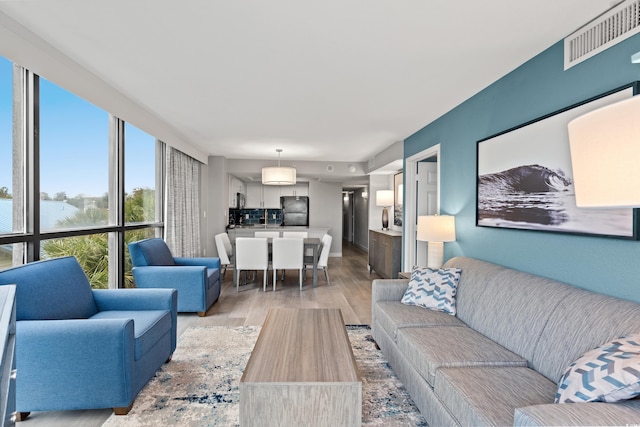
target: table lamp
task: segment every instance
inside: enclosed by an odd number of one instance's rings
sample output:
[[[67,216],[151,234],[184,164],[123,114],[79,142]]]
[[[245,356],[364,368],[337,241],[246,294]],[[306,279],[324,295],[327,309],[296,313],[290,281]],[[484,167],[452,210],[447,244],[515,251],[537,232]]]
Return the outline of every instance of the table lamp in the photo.
[[[427,267],[436,269],[441,267],[443,263],[443,243],[448,242],[455,241],[456,237],[455,232],[455,217],[448,215],[429,215],[425,216],[418,216],[417,227],[417,233],[416,240],[428,242]]]
[[[585,114],[568,123],[570,148],[576,201],[577,207],[592,208],[627,208],[640,207],[640,168],[638,164],[640,157],[640,96],[633,97],[598,109]]]
[[[382,230],[388,230],[389,219],[387,207],[392,206],[394,202],[394,194],[393,190],[377,190],[376,193],[376,206],[383,207],[382,214]]]

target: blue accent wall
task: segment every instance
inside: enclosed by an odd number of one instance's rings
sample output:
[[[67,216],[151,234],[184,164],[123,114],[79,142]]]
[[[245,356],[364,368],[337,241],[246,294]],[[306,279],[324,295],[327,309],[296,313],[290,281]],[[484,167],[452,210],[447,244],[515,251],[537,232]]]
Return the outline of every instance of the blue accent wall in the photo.
[[[563,71],[563,42],[559,42],[406,139],[404,149],[405,159],[436,144],[441,145],[441,213],[456,215],[457,241],[445,244],[445,259],[455,256],[470,256],[561,281],[594,291],[640,302],[640,241],[554,233],[480,227],[475,227],[476,179],[476,149],[477,141],[640,79],[640,64],[631,64],[630,56],[640,50],[640,35],[636,35],[567,70]]]

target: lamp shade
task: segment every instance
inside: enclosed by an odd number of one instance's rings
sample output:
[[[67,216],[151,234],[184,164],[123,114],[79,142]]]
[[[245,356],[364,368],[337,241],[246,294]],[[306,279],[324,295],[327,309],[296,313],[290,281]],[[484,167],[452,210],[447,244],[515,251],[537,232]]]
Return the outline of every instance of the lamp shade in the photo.
[[[382,206],[384,207],[389,206],[393,206],[394,202],[394,194],[393,190],[377,190],[376,193],[376,206]]]
[[[266,167],[262,168],[262,184],[267,185],[292,185],[296,184],[296,169],[292,167],[277,166],[279,167]]]
[[[568,126],[570,147],[576,201],[577,207],[612,208],[640,207],[640,168],[638,164],[640,157],[640,96],[633,97],[598,109],[583,115],[570,122]]]
[[[455,217],[448,215],[429,215],[427,216],[418,216],[417,229],[417,240],[431,242],[448,242],[455,241],[456,237],[455,230]]]

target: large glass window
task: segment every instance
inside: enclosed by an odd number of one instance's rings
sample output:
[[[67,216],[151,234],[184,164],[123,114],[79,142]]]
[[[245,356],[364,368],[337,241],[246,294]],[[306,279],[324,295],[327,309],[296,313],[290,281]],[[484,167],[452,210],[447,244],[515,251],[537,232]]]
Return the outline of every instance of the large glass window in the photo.
[[[13,169],[12,164],[12,128],[12,63],[4,58],[0,57],[0,235],[12,233],[13,229],[12,179],[12,173]],[[0,245],[0,270],[12,266],[12,246],[8,244],[6,245]]]
[[[42,232],[104,225],[108,225],[109,191],[109,117],[108,113],[48,81],[40,77],[40,186],[41,216],[40,225]]]
[[[126,224],[153,222],[157,221],[156,214],[156,187],[155,183],[156,171],[156,138],[126,122],[125,127],[125,218]]]
[[[64,256],[73,256],[78,260],[94,288],[134,287],[127,243],[162,234],[161,194],[157,195],[156,181],[164,159],[156,154],[157,146],[162,151],[162,145],[152,136],[48,81],[0,57],[0,270],[27,262]],[[125,219],[121,222],[120,207],[124,207]],[[36,177],[36,182],[26,181],[21,177]],[[37,117],[40,121],[22,120],[23,118]],[[39,194],[33,194],[31,184],[38,189]],[[126,176],[124,182],[117,180],[120,175]],[[125,147],[123,156],[119,156],[121,147]],[[40,156],[28,156],[32,151]]]

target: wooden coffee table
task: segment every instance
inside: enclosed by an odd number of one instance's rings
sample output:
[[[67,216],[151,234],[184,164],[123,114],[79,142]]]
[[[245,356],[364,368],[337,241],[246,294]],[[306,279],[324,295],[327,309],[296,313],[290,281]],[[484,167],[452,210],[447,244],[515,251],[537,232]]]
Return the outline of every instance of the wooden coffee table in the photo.
[[[240,426],[247,426],[360,426],[362,417],[362,383],[344,324],[340,309],[309,309],[277,308],[269,311],[240,382]]]

